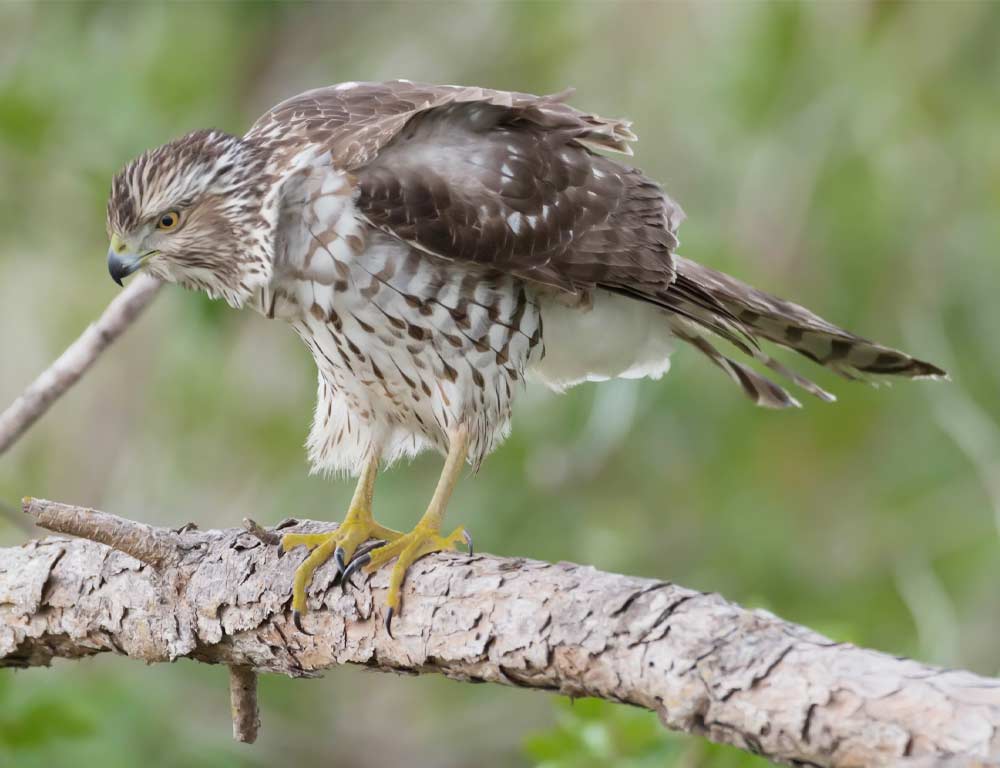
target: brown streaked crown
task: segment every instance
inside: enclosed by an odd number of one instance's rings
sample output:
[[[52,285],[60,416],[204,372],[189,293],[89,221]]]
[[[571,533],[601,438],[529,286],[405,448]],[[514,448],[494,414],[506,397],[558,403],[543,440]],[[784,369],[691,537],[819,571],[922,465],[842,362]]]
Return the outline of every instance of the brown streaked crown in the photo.
[[[217,130],[206,129],[195,131],[156,148],[145,151],[119,171],[113,178],[107,213],[109,227],[120,233],[130,232],[145,219],[154,216],[157,211],[150,210],[152,203],[163,201],[169,205],[172,198],[175,205],[190,201],[183,198],[202,191],[214,181],[221,181],[226,174],[233,173],[233,180],[245,180],[245,173],[239,173],[234,164],[219,163],[225,156],[236,154],[235,150],[242,149],[245,144],[241,139]]]
[[[269,272],[269,252],[273,238],[272,225],[262,213],[263,197],[272,186],[264,172],[268,153],[258,144],[215,130],[198,130],[154,149],[148,150],[126,165],[113,179],[107,210],[108,231],[121,237],[136,254],[150,254],[147,270],[160,278],[226,298],[230,303],[241,304]],[[178,212],[181,224],[169,234],[157,232],[155,222],[166,213]]]

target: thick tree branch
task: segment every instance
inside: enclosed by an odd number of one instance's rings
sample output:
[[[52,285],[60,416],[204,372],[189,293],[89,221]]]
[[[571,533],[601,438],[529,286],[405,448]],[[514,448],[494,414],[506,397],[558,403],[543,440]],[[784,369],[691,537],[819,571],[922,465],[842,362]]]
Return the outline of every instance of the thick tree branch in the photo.
[[[4,453],[51,405],[79,380],[106,348],[126,330],[156,295],[161,286],[160,281],[146,275],[139,275],[113,299],[97,321],[89,326],[73,344],[45,371],[0,415],[0,454]]]
[[[762,611],[748,611],[721,598],[662,582],[604,573],[585,566],[445,553],[419,560],[405,582],[403,610],[387,636],[381,615],[388,574],[382,571],[343,590],[333,583],[332,563],[316,572],[303,634],[292,626],[289,605],[292,574],[306,553],[300,549],[284,555],[247,529],[175,532],[142,526],[102,513],[32,499],[25,507],[41,524],[84,533],[145,557],[148,549],[126,541],[152,539],[174,547],[174,558],[157,557],[158,569],[117,550],[90,541],[50,538],[0,552],[0,666],[41,666],[53,660],[111,651],[149,662],[187,657],[237,668],[231,686],[245,737],[256,729],[252,697],[235,690],[245,685],[252,695],[252,671],[311,677],[345,662],[391,671],[437,672],[459,680],[488,681],[628,703],[656,711],[666,726],[737,746],[786,763],[829,766],[924,764],[984,765],[1000,757],[1000,681],[946,670],[833,641]],[[303,521],[286,530],[328,530],[329,525]]]

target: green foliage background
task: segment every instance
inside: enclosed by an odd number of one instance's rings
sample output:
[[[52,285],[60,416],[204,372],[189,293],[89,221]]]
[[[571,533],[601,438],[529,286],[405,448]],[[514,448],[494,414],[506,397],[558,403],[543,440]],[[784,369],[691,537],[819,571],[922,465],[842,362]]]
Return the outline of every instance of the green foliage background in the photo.
[[[104,201],[111,174],[138,151],[200,126],[240,132],[269,105],[300,90],[339,81],[399,77],[544,92],[576,86],[575,104],[604,114],[630,116],[642,138],[635,160],[685,205],[682,253],[804,303],[852,329],[908,348],[951,369],[954,382],[875,389],[818,376],[842,401],[784,414],[753,409],[719,373],[682,349],[665,381],[583,386],[560,398],[530,387],[521,400],[513,436],[455,496],[450,519],[467,523],[482,548],[499,554],[582,561],[600,568],[668,579],[772,610],[842,639],[990,674],[998,673],[1000,470],[998,246],[1000,214],[1000,6],[995,4],[425,3],[292,4],[5,3],[0,8],[0,403],[9,402],[116,293],[105,271]],[[262,741],[252,749],[230,743],[224,670],[188,663],[146,668],[111,657],[0,676],[0,765],[35,766],[544,766],[548,768],[760,765],[759,760],[662,732],[647,714],[594,702],[565,704],[538,693],[339,670],[320,681],[264,680]],[[0,463],[0,499],[13,510],[23,493],[72,501],[163,524],[235,525],[247,512],[268,523],[288,515],[339,518],[351,485],[307,476],[302,446],[315,394],[312,360],[288,329],[173,288],[126,339]],[[398,528],[413,523],[436,478],[438,458],[426,457],[383,476],[376,497],[379,517]],[[0,517],[0,544],[17,545],[29,536],[15,511]]]

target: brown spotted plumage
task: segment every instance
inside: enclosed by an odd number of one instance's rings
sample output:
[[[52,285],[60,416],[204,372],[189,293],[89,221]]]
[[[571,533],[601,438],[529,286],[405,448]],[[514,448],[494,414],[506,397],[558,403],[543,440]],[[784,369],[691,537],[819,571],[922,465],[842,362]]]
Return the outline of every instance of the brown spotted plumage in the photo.
[[[882,375],[943,377],[939,368],[842,330],[805,309],[674,254],[683,213],[654,180],[603,153],[630,153],[630,124],[581,112],[565,103],[566,94],[547,96],[397,81],[384,83],[348,83],[303,93],[272,108],[241,138],[203,130],[141,155],[116,176],[107,210],[113,242],[109,265],[116,280],[141,266],[159,276],[289,322],[310,349],[318,366],[318,400],[307,448],[315,470],[358,473],[362,508],[378,464],[433,448],[450,456],[439,492],[446,501],[457,460],[479,464],[509,430],[512,403],[524,377],[532,373],[557,391],[586,380],[662,376],[676,340],[692,346],[728,374],[754,402],[774,408],[798,404],[788,392],[753,366],[754,362],[824,400],[833,396],[767,354],[763,341],[787,347],[848,378]],[[428,551],[424,544],[384,548],[402,561]],[[712,337],[732,344],[743,363],[718,351]],[[296,611],[305,603],[298,585]],[[358,543],[344,532],[351,553]]]

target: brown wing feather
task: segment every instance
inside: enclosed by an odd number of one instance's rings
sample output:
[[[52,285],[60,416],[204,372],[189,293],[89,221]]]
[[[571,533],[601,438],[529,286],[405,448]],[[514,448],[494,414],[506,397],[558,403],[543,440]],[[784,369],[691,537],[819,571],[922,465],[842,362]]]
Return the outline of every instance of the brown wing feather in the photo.
[[[484,89],[391,82],[314,90],[276,106],[250,130],[257,139],[279,135],[298,148],[303,140],[329,147],[335,162],[356,178],[358,208],[373,225],[442,258],[466,260],[566,290],[622,285],[642,299],[663,293],[674,277],[671,255],[682,213],[653,180],[592,151],[592,147],[625,152],[634,137],[626,122],[589,115],[562,103],[563,95],[542,97]]]
[[[677,241],[667,225],[664,201],[658,187],[636,171],[622,167],[574,142],[566,133],[521,121],[507,108],[478,104],[458,104],[427,111],[410,120],[370,163],[356,170],[359,210],[375,225],[427,251],[448,258],[465,260],[569,290],[611,282],[664,287],[674,278],[670,253]]]
[[[519,119],[549,130],[564,132],[579,142],[601,149],[631,154],[630,142],[637,140],[628,121],[604,118],[577,110],[563,102],[573,91],[543,96],[473,87],[427,84],[399,80],[382,82],[350,83],[310,90],[281,102],[262,116],[249,130],[247,138],[300,146],[305,141],[324,144],[332,151],[335,164],[348,170],[361,166],[376,157],[382,147],[393,139],[410,119],[423,112],[451,104],[485,104],[506,108]]]

